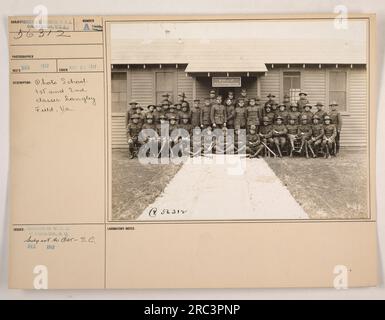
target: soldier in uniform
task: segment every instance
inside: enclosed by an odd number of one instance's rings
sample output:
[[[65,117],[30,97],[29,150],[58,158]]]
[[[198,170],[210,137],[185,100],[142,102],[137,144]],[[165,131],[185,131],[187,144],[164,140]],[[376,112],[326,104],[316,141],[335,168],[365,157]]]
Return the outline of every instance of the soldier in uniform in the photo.
[[[139,104],[134,100],[130,102],[125,115],[125,127],[127,128],[128,125],[131,121],[131,116],[136,113],[136,106]]]
[[[160,115],[163,114],[162,105],[157,103],[156,108],[153,114],[154,118],[154,123],[156,124],[160,123]]]
[[[322,125],[323,123],[323,119],[326,114],[328,114],[324,111],[323,107],[325,106],[320,102],[317,102],[315,105],[316,110],[314,114],[315,116],[316,114],[319,118],[319,121]]]
[[[210,118],[213,128],[219,127],[220,128],[226,127],[227,117],[226,111],[226,107],[222,104],[222,96],[219,95],[216,100],[216,103],[212,104]]]
[[[201,111],[200,104],[200,100],[198,99],[194,99],[191,111],[191,124],[193,128],[198,127],[200,127],[200,115]]]
[[[303,108],[303,110],[301,114],[301,118],[304,114],[305,115],[307,116],[308,122],[312,123],[311,122],[311,120],[313,116],[313,112],[311,110],[312,107],[311,104],[307,103]]]
[[[255,157],[259,158],[259,154],[264,148],[264,147],[261,143],[259,134],[257,132],[257,128],[255,125],[251,125],[249,129],[249,131],[246,137],[246,152],[250,158],[254,158]]]
[[[271,110],[274,114],[274,120],[277,117],[279,109],[278,107],[278,103],[275,101],[273,101],[271,105],[269,106],[271,106]]]
[[[274,123],[275,117],[275,115],[273,111],[272,113],[271,107],[268,103],[267,105],[265,105],[263,117],[268,117],[270,122],[270,123]]]
[[[182,104],[182,108],[178,115],[179,119],[180,123],[181,122],[182,116],[186,115],[190,122],[191,114],[191,112],[189,107],[189,103],[188,105],[187,101],[184,101]]]
[[[299,99],[297,103],[298,109],[298,111],[302,113],[304,109],[304,106],[309,103],[309,102],[307,98],[307,93],[303,92],[300,92],[299,95]]]
[[[163,114],[165,114],[166,115],[169,111],[169,106],[171,105],[170,101],[165,99],[165,100],[162,101],[162,108]]]
[[[228,97],[225,101],[226,115],[226,127],[229,129],[234,129],[234,123],[235,111],[234,100],[229,98]]]
[[[178,119],[176,114],[172,114],[168,117],[169,119],[169,134],[171,138],[172,132],[176,129],[178,129]],[[173,140],[170,140],[171,144],[171,147],[173,147],[175,143],[177,143],[179,139],[177,138]]]
[[[330,158],[331,156],[330,154],[333,149],[333,147],[336,142],[337,133],[337,129],[336,125],[331,123],[331,117],[327,114],[324,118],[324,125],[325,123],[324,130],[324,134],[322,140],[322,147],[325,151],[325,158]]]
[[[192,125],[190,123],[190,116],[186,113],[187,114],[182,114],[180,121],[179,128],[184,129],[189,133],[189,136],[192,132]]]
[[[211,125],[211,104],[210,99],[212,98],[205,98],[204,104],[201,110],[200,116],[200,120],[201,128],[205,129]]]
[[[143,108],[141,106],[137,105],[135,109],[136,112],[134,113],[137,114],[139,116],[138,121],[139,125],[141,126],[143,125],[145,116],[143,112]]]
[[[216,93],[214,89],[211,89],[209,92],[209,100],[211,105],[215,103],[216,101]]]
[[[139,134],[142,128],[143,127],[139,124],[139,120],[140,116],[136,113],[131,116],[131,122],[128,124],[126,132],[129,152],[129,157],[130,159],[134,158],[138,151],[140,146],[138,139]]]
[[[299,124],[300,112],[298,111],[297,104],[294,102],[290,104],[290,110],[288,115],[289,119],[291,119],[289,118],[295,119],[295,124]]]
[[[286,144],[286,139],[287,129],[285,125],[283,123],[283,119],[279,114],[276,118],[276,122],[272,127],[272,132],[274,143],[277,149],[280,158],[281,156],[282,158],[282,151],[280,150],[283,150]]]
[[[332,101],[329,106],[330,106],[330,111],[327,115],[330,117],[331,121],[331,123],[335,125],[337,130],[336,141],[336,151],[338,154],[340,147],[340,135],[342,127],[342,118],[340,113],[337,109],[338,104],[334,101]]]
[[[286,104],[283,103],[279,105],[279,107],[277,115],[281,117],[282,117],[283,124],[287,125],[286,124],[288,123],[288,119],[289,113],[286,108]]]
[[[175,112],[179,118],[180,118],[182,111],[182,103],[180,102],[178,102],[174,104],[175,108]]]
[[[254,98],[250,98],[249,100],[249,104],[246,108],[247,129],[249,131],[251,126],[254,125],[258,131],[259,123],[260,125],[259,118],[260,109],[259,107],[256,103],[256,99]]]
[[[301,153],[303,148],[305,148],[305,152],[306,158],[309,158],[308,149],[308,144],[310,137],[311,139],[312,132],[312,128],[310,124],[308,122],[308,117],[305,115],[301,115],[301,123],[298,127],[298,137],[301,141],[301,145],[299,151],[297,152]]]
[[[234,95],[234,92],[233,91],[229,91],[228,94],[227,99],[226,97],[226,101],[228,99],[230,99],[233,103],[235,99]]]
[[[267,97],[268,99],[265,104],[265,106],[266,108],[266,105],[270,105],[270,108],[272,104],[275,103],[275,99],[274,101],[275,96],[276,95],[274,95],[270,93],[269,93]]]
[[[313,158],[316,158],[320,148],[324,134],[324,126],[320,121],[321,118],[316,113],[313,117],[312,134],[312,135],[309,141],[309,148],[313,156]]]
[[[297,135],[298,133],[298,126],[297,121],[298,117],[290,117],[289,115],[288,124],[286,127],[287,131],[287,136],[289,140],[290,146],[290,152],[289,156],[291,157],[293,156],[293,152],[295,149],[295,143],[298,137]]]
[[[267,150],[266,148],[270,146],[274,143],[273,137],[272,126],[270,120],[270,118],[266,116],[264,116],[262,120],[262,126],[260,126],[259,131],[259,135],[261,139],[261,142],[265,149],[265,155]]]
[[[176,106],[174,105],[170,105],[168,113],[166,113],[166,115],[170,122],[170,117],[173,116],[175,117],[175,120],[177,124],[179,121],[179,116],[176,110]]]
[[[246,125],[246,109],[244,105],[244,99],[239,97],[237,105],[235,108],[234,113],[234,128],[237,130],[241,129],[245,129]]]
[[[247,107],[249,103],[249,100],[247,96],[247,90],[243,88],[242,87],[240,94],[240,98],[238,99],[238,103],[240,99],[243,99],[244,103],[244,106]]]
[[[282,104],[284,104],[286,106],[286,110],[289,110],[290,106],[290,96],[288,94],[284,94],[284,96]]]

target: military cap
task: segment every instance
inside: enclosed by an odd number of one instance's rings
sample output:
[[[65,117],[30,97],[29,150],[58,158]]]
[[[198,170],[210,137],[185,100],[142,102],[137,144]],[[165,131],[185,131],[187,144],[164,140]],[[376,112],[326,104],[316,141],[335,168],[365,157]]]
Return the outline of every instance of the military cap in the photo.
[[[168,119],[169,117],[169,120],[176,120],[177,119],[176,115],[169,115]]]
[[[200,99],[195,99],[192,101],[196,102],[200,102]]]
[[[139,103],[133,100],[129,102],[129,105],[136,105]]]
[[[169,100],[168,99],[164,99],[161,104],[164,105],[170,105],[171,104]]]
[[[174,103],[174,105],[175,107],[179,105],[183,105],[182,104],[181,102],[178,102]]]
[[[243,102],[246,100],[243,98],[238,98],[238,102],[242,101]]]
[[[151,104],[147,106],[147,108],[154,107],[155,109],[156,105],[152,104]]]
[[[336,101],[332,101],[329,105],[330,106],[338,106],[338,103]]]
[[[275,98],[276,96],[270,93],[266,96],[269,98]]]
[[[289,98],[291,97],[287,94],[284,94],[284,98]]]
[[[184,119],[189,119],[190,118],[188,114],[182,114],[181,118]]]
[[[169,93],[165,93],[161,95],[163,96],[161,97],[166,97],[165,101],[166,100],[169,100],[167,99],[171,96],[170,95]]]
[[[250,128],[250,130],[256,130],[256,126],[255,125],[251,125]]]
[[[286,108],[286,105],[282,103],[278,105],[280,106],[279,107],[283,106],[284,107]]]
[[[324,106],[322,102],[318,102],[314,105],[319,107]]]
[[[215,90],[213,90],[213,89],[208,92],[211,94],[215,94],[216,93]]]
[[[139,114],[135,114],[131,116],[131,118],[136,119],[140,118],[140,115]]]
[[[166,115],[162,114],[160,114],[159,117],[159,119],[166,119],[167,118]]]
[[[153,119],[154,118],[153,114],[146,114],[146,119]]]
[[[175,109],[177,104],[172,104],[168,107],[171,109]]]
[[[242,87],[241,92],[247,92],[247,91],[244,87],[243,89]]]
[[[249,101],[254,100],[252,101],[257,101],[255,97],[251,97],[250,96]]]
[[[143,107],[139,106],[141,105],[137,105],[136,104],[135,109],[139,109],[143,110]]]
[[[271,105],[270,104],[266,104],[265,107],[266,108],[271,108]]]
[[[297,108],[298,107],[297,103],[293,102],[291,103],[290,104],[290,108],[296,107]]]
[[[300,97],[302,95],[307,96],[307,93],[301,91],[299,94]]]
[[[301,120],[307,120],[307,116],[306,115],[302,115],[301,118]]]
[[[263,118],[263,122],[270,122],[270,118],[266,116],[264,117]]]
[[[312,106],[310,103],[309,103],[306,103],[304,107],[309,107],[311,110]]]
[[[324,117],[324,121],[328,120],[331,121],[331,120],[330,116],[326,115]]]
[[[283,117],[279,115],[276,117],[276,120],[279,120],[277,119],[283,120]]]
[[[181,93],[177,96],[184,98],[186,98],[186,96],[184,92]]]
[[[313,118],[313,120],[316,119],[320,120],[321,119],[318,115],[314,115]]]

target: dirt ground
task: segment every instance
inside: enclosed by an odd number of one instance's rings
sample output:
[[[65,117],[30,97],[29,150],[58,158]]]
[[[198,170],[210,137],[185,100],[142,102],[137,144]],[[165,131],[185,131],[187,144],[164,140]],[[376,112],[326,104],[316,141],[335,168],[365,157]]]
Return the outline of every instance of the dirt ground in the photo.
[[[334,219],[367,218],[367,160],[364,150],[352,150],[342,149],[337,158],[326,159],[322,158],[311,159],[301,158],[284,158],[280,159],[268,158],[265,159],[275,173],[289,190],[292,195],[304,209],[311,219]]]
[[[112,153],[112,210],[113,220],[135,220],[149,204],[153,202],[161,193],[165,187],[179,169],[181,165],[166,164],[168,165],[143,165],[136,159],[129,159],[127,150],[123,149],[114,149]]]

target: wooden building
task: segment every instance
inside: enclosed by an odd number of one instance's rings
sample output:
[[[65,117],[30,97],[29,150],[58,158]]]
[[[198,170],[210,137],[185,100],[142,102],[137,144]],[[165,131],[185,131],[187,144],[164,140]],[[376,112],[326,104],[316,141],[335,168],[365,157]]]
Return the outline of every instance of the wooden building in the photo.
[[[178,93],[184,92],[189,100],[206,98],[211,87],[225,96],[230,89],[238,96],[241,88],[246,88],[249,97],[260,96],[263,103],[267,100],[268,93],[274,93],[278,102],[282,101],[284,94],[289,94],[293,101],[298,100],[298,93],[302,90],[308,93],[308,100],[313,105],[320,100],[328,111],[328,104],[333,100],[337,101],[343,117],[343,127],[341,135],[341,146],[346,147],[363,147],[367,145],[368,102],[367,91],[367,65],[365,44],[360,42],[331,40],[323,42],[322,47],[317,40],[307,41],[305,45],[301,40],[286,39],[262,40],[255,39],[250,41],[240,40],[199,40],[195,39],[179,40],[154,40],[146,42],[134,39],[114,41],[111,45],[112,124],[112,147],[117,148],[127,147],[124,123],[124,117],[128,102],[133,99],[139,102],[142,107],[161,101],[163,92],[171,93],[171,100],[175,101]]]

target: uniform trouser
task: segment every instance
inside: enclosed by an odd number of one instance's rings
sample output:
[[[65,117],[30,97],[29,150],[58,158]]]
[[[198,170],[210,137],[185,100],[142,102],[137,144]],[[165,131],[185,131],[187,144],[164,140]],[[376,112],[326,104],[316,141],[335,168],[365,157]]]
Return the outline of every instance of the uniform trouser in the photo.
[[[337,132],[336,139],[336,150],[338,154],[340,147],[340,132]]]
[[[286,145],[286,137],[284,136],[276,136],[278,137],[274,137],[274,142],[275,144],[280,146],[281,148],[284,147],[285,143]]]
[[[334,144],[336,144],[336,139],[332,140],[333,141],[329,141],[325,138],[323,138],[322,142],[322,146],[325,151],[326,148],[326,153],[328,156],[333,149]]]
[[[290,143],[290,146],[293,150],[295,147],[295,143],[297,140],[297,135],[295,134],[288,134],[288,138]]]
[[[127,141],[129,149],[130,154],[133,154],[139,150],[140,144],[138,140],[138,137],[127,137]]]
[[[251,145],[249,144],[246,148],[246,153],[250,155],[254,155],[259,151],[260,151],[265,147],[260,143]]]

